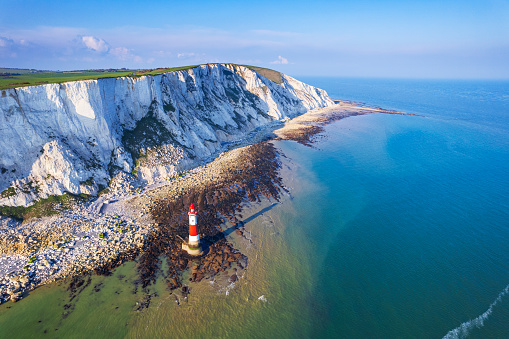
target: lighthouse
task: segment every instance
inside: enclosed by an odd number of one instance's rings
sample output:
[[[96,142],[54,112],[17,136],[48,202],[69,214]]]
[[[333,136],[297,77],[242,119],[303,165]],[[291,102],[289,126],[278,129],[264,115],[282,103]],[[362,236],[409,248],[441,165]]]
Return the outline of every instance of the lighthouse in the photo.
[[[199,236],[197,230],[197,213],[193,204],[191,204],[189,208],[188,214],[189,218],[189,234],[188,241],[183,241],[182,245],[182,249],[186,251],[190,255],[197,256],[203,254],[202,249],[200,243]]]
[[[188,214],[189,218],[189,246],[192,247],[198,247],[199,245],[199,236],[197,232],[196,214],[195,208],[193,204],[191,204],[189,210]]]

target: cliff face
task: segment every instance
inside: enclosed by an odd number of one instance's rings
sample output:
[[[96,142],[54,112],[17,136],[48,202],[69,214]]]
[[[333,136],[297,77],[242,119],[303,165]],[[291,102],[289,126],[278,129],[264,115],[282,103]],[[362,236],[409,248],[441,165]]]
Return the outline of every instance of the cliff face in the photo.
[[[280,85],[243,66],[215,64],[199,66],[193,69],[137,78],[117,78],[81,81],[2,90],[0,102],[0,205],[17,206],[28,206],[36,199],[68,192],[76,194],[96,194],[101,186],[107,186],[110,178],[120,172],[135,172],[139,179],[151,183],[193,166],[216,151],[223,142],[239,140],[258,127],[301,114],[311,109],[334,104],[325,91],[302,83],[284,74]]]

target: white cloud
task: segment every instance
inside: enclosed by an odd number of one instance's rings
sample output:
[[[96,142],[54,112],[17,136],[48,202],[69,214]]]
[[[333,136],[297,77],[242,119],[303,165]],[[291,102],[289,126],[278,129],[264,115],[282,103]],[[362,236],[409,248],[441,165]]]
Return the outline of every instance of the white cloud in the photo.
[[[185,60],[185,62],[190,63],[212,63],[224,61],[225,60],[220,60],[216,57],[208,55],[205,53],[186,52],[182,52],[177,54],[177,58],[180,59]]]
[[[11,45],[13,44],[13,40],[5,38],[6,37],[0,37],[0,47],[8,47],[6,46]]]
[[[9,58],[14,59],[18,57],[18,51],[19,53],[21,46],[22,48],[21,44],[15,42],[14,40],[0,36],[0,60],[2,60],[2,58]]]
[[[123,47],[119,47],[111,49],[109,53],[114,56],[119,60],[124,61],[128,60],[132,60],[137,63],[141,63],[143,62],[143,58],[139,57],[141,56],[134,55],[130,49]]]
[[[197,54],[193,52],[189,53],[178,53],[177,56],[180,60],[180,58],[186,58],[184,59],[191,58],[197,56]]]
[[[118,47],[110,50],[110,54],[114,56],[120,60],[126,60],[132,57],[131,51],[128,49],[124,47]]]
[[[169,57],[173,56],[173,53],[171,51],[159,50],[160,51],[155,51],[153,54],[158,57]]]
[[[269,63],[273,64],[289,64],[289,63],[287,59],[281,56],[278,56],[278,60],[276,60]]]
[[[110,48],[107,42],[102,39],[97,38],[92,36],[82,36],[81,39],[83,43],[87,48],[95,51],[101,53],[107,52]]]

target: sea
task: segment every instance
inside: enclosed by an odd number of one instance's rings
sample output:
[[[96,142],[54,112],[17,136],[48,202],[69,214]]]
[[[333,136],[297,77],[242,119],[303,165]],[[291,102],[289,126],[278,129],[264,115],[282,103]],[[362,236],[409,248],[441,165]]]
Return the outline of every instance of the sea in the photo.
[[[425,338],[509,338],[509,81],[376,79],[320,77],[297,77],[302,81],[326,90],[332,98],[416,115],[370,114],[346,118],[327,125],[310,148],[289,140],[274,142],[284,152],[282,174],[289,191],[280,202],[265,200],[257,204],[246,204],[243,214],[247,240],[231,234],[228,239],[249,258],[248,268],[237,282],[229,283],[230,272],[199,283],[189,283],[190,295],[186,301],[167,290],[161,276],[151,288],[150,307],[138,310],[144,293],[135,293],[135,262],[125,263],[107,277],[94,276],[89,286],[73,299],[64,282],[41,287],[19,302],[0,305],[0,337],[133,338]]]

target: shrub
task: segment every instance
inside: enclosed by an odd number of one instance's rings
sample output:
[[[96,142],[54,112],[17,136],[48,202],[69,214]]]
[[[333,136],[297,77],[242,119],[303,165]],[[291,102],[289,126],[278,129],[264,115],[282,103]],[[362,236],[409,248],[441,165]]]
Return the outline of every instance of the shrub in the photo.
[[[2,198],[5,198],[16,195],[16,191],[15,191],[14,187],[11,186],[5,190],[0,194]]]
[[[88,186],[92,186],[94,182],[93,176],[92,178],[91,176],[89,179],[80,183],[82,185]]]
[[[98,192],[99,197],[101,195],[108,194],[109,192],[109,188],[105,188],[101,190]]]
[[[10,217],[23,220],[27,220],[33,218],[40,218],[45,216],[49,216],[60,213],[59,211],[72,208],[78,201],[84,201],[82,197],[66,193],[62,194],[64,195],[56,196],[50,196],[44,199],[41,199],[32,205],[27,207],[19,206],[0,206],[0,215],[7,217]]]

